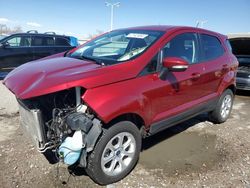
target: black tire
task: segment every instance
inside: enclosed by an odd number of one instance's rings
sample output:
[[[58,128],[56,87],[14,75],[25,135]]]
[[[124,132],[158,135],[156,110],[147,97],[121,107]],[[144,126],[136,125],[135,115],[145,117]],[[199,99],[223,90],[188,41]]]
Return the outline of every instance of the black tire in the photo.
[[[212,112],[209,113],[209,117],[210,121],[214,123],[219,123],[217,124],[225,122],[229,117],[231,112],[234,99],[234,95],[232,91],[229,89],[228,89],[224,91],[220,97],[220,98],[215,108]],[[228,106],[228,113],[225,113],[227,114],[223,116],[222,114],[223,102],[225,99],[226,101],[226,97],[232,98],[231,99],[231,104],[229,108]]]
[[[135,166],[139,158],[139,156],[141,149],[141,145],[142,139],[139,130],[136,126],[136,125],[131,122],[127,121],[122,121],[115,124],[109,128],[108,129],[104,129],[102,135],[99,139],[94,149],[91,153],[87,158],[87,166],[86,171],[89,176],[92,180],[98,184],[102,185],[106,185],[114,183],[121,180],[122,179],[130,173]],[[135,143],[135,148],[133,156],[130,161],[130,162],[126,168],[122,171],[119,174],[111,176],[106,174],[102,168],[101,163],[101,161],[104,150],[109,142],[114,139],[113,138],[117,135],[122,134],[126,132],[133,136]],[[114,151],[114,156],[118,156],[115,153]]]

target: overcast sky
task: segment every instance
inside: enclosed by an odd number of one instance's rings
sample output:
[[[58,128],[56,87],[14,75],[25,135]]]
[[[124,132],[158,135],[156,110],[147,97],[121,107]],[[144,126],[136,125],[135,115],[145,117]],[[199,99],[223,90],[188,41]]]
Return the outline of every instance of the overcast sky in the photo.
[[[131,26],[146,25],[180,25],[195,26],[197,20],[205,20],[204,28],[220,32],[224,34],[233,33],[241,33],[250,32],[250,0],[175,0],[120,0],[121,4],[119,8],[115,8],[114,15],[114,28],[122,28]],[[18,25],[22,27],[24,31],[35,29],[41,32],[50,31],[54,31],[58,33],[72,35],[83,38],[97,30],[106,31],[110,29],[110,7],[105,7],[105,0],[43,0],[39,1],[33,0],[0,0],[0,23],[8,25],[12,27]],[[109,2],[119,2],[113,1],[109,0]]]

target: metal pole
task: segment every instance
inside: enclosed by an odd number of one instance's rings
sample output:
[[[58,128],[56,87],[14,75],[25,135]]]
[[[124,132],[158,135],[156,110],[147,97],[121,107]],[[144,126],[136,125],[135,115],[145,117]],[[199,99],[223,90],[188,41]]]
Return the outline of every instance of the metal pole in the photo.
[[[203,28],[204,24],[208,22],[207,20],[198,20],[196,23],[196,27],[199,27],[200,25],[200,28]]]
[[[114,9],[114,5],[112,3],[111,8],[111,24],[110,22],[111,26],[110,24],[110,29],[112,32],[113,28],[113,19]]]
[[[115,7],[119,7],[120,6],[120,2],[114,3],[105,2],[105,4],[108,8],[110,6],[111,7],[111,11],[110,24],[110,29],[112,32],[113,28],[114,14],[114,9]]]

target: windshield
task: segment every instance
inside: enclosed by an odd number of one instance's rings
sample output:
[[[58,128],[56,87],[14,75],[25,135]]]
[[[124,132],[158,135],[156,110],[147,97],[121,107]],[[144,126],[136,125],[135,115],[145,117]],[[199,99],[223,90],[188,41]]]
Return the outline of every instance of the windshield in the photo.
[[[80,59],[88,59],[105,65],[110,64],[115,64],[121,62],[130,60],[140,55],[141,54],[158,39],[162,36],[163,32],[159,31],[135,30],[121,30],[117,31],[113,31],[109,33],[103,35],[84,45],[72,53],[67,56]]]

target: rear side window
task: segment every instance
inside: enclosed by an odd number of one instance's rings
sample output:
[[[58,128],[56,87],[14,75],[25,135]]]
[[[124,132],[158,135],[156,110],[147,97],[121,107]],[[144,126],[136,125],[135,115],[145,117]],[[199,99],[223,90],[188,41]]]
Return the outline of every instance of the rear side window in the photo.
[[[64,38],[58,37],[56,37],[55,41],[55,45],[58,46],[70,46],[70,44],[68,40]]]
[[[55,42],[54,37],[46,36],[33,36],[31,44],[31,46],[38,46],[36,47],[41,46],[48,46],[46,47],[50,46],[54,46]]]
[[[55,43],[54,37],[44,37],[44,40],[43,45],[46,46],[54,46],[54,41]]]
[[[224,54],[224,50],[223,47],[220,42],[218,38],[214,36],[203,34],[201,34],[201,43],[203,55],[202,61],[206,61],[210,60],[215,59],[223,55]]]
[[[44,37],[36,36],[32,38],[31,46],[43,46],[43,41]]]

